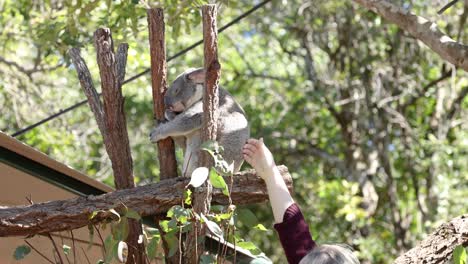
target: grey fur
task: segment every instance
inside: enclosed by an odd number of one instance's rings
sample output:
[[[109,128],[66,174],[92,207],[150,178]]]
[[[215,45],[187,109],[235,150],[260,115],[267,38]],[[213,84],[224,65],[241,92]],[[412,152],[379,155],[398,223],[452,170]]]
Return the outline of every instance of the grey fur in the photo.
[[[311,251],[301,260],[299,264],[359,264],[359,260],[357,258],[353,253],[349,246],[342,244],[323,244],[316,247]]]
[[[197,166],[200,154],[201,136],[201,130],[203,114],[203,106],[202,102],[203,90],[203,78],[204,74],[203,69],[189,69],[177,77],[168,90],[164,99],[166,107],[165,116],[168,121],[157,126],[153,129],[150,135],[150,140],[154,143],[164,138],[171,137],[175,140],[176,144],[184,149],[184,160],[183,171],[188,178]],[[224,149],[223,157],[229,163],[234,162],[234,168],[235,172],[239,171],[243,162],[242,149],[243,146],[250,135],[250,128],[244,111],[240,105],[236,102],[231,94],[223,88],[219,87],[219,112],[217,140]]]

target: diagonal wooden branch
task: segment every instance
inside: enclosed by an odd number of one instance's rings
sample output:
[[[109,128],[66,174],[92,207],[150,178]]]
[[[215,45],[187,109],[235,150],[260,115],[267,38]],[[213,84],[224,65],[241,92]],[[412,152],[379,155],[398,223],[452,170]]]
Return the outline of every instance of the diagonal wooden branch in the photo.
[[[448,119],[446,120],[451,120],[455,115],[456,114],[462,109],[462,105],[464,100],[467,95],[468,97],[468,86],[466,86],[461,89],[459,94],[457,96],[453,101],[450,107],[447,112],[446,118]]]
[[[96,119],[97,124],[100,131],[102,135],[106,135],[103,118],[103,109],[99,94],[94,87],[91,75],[86,63],[81,56],[79,48],[72,48],[68,52],[77,71],[79,80],[82,88],[88,100],[88,103]]]
[[[387,20],[397,25],[401,28],[409,32],[413,36],[424,43],[430,48],[444,59],[458,67],[468,71],[468,46],[461,43],[457,42],[439,30],[436,24],[407,10],[403,9],[389,1],[381,0],[353,0],[368,9],[372,10]]]
[[[181,177],[162,181],[154,184],[116,191],[98,196],[88,196],[71,199],[41,203],[26,206],[10,207],[0,207],[0,237],[13,236],[21,236],[75,229],[89,224],[102,222],[112,217],[112,213],[107,210],[114,208],[121,213],[122,204],[136,211],[142,216],[156,215],[165,212],[171,207],[182,202],[184,190],[190,179]],[[269,198],[264,181],[256,175],[254,169],[236,174],[233,178],[232,200],[234,204],[238,205],[264,202]],[[213,190],[213,203],[220,204],[228,204],[228,198],[218,190]],[[292,180],[287,168],[283,166],[278,166],[280,172],[287,184],[289,189],[292,190]],[[89,216],[96,211],[102,211],[90,221]]]
[[[445,223],[440,226],[417,246],[402,255],[395,260],[393,264],[427,263],[425,264],[447,263],[452,257],[453,252],[456,246],[461,245],[464,247],[468,246],[468,214],[466,214],[453,219],[449,222]]]

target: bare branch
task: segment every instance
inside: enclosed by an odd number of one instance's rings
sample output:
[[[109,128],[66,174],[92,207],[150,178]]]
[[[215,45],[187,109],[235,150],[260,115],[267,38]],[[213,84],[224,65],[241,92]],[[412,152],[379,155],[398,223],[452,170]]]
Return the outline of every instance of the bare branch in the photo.
[[[106,134],[103,117],[103,109],[99,94],[94,87],[91,75],[86,63],[81,56],[79,48],[72,48],[68,52],[77,71],[79,80],[82,88],[84,92],[87,97],[89,105],[96,119],[97,124],[103,136]]]
[[[436,24],[422,17],[416,15],[387,1],[381,0],[353,0],[356,2],[380,15],[384,18],[397,25],[408,32],[416,38],[422,41],[430,48],[444,59],[458,67],[468,71],[468,46],[455,41],[443,33],[438,29]]]
[[[184,190],[190,179],[179,177],[162,181],[158,183],[128,189],[120,190],[97,196],[93,195],[66,200],[54,201],[25,206],[5,207],[0,207],[0,237],[11,236],[19,236],[75,229],[91,224],[96,224],[112,217],[112,213],[107,210],[114,208],[120,213],[124,209],[122,204],[136,211],[142,216],[156,215],[165,212],[171,207],[181,203],[184,195]],[[254,170],[249,170],[234,175],[231,197],[234,204],[239,205],[265,202],[268,198],[266,186],[263,180],[257,176]],[[220,204],[228,204],[228,198],[219,190],[213,190],[213,203]],[[277,166],[290,191],[292,188],[292,180],[287,168],[283,166]],[[91,221],[88,217],[94,212],[99,212]]]
[[[424,95],[424,93],[432,87],[438,84],[448,78],[452,75],[452,70],[448,70],[448,71],[443,72],[441,76],[437,79],[431,81],[427,84],[421,89],[417,91],[416,95],[414,95],[407,101],[403,104],[401,106],[402,111],[400,112],[405,112],[406,108],[415,103],[420,97]]]
[[[447,113],[447,117],[446,115],[447,120],[451,120],[455,115],[461,108],[464,99],[468,94],[468,86],[464,86],[466,87],[463,87],[458,95],[452,103],[450,108]]]
[[[429,264],[444,263],[450,259],[456,246],[461,245],[465,247],[468,245],[468,214],[466,214],[453,219],[449,222],[441,225],[430,235],[417,246],[396,259],[393,264],[425,263]]]
[[[458,0],[453,0],[448,3],[442,8],[437,12],[440,15],[441,14],[449,8],[458,2]]]

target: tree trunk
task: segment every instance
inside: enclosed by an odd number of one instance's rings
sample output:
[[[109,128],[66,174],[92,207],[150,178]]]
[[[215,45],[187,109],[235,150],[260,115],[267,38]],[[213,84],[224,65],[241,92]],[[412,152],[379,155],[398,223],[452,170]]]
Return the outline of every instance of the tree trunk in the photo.
[[[205,78],[203,98],[203,108],[204,114],[202,128],[202,143],[211,140],[216,140],[217,132],[217,123],[219,115],[218,110],[219,101],[218,94],[218,85],[220,77],[220,65],[217,54],[217,31],[216,20],[217,12],[216,5],[206,5],[202,6],[203,33],[204,41],[204,60]],[[204,243],[197,244],[198,238],[205,236],[206,226],[196,222],[195,227],[187,236],[185,257],[186,263],[190,263],[195,264],[199,262],[199,257],[204,251]],[[194,193],[193,204],[193,210],[199,215],[203,214],[205,215],[210,211],[210,207],[212,196],[212,187],[210,182],[206,181],[201,188],[196,188]],[[214,165],[212,158],[207,152],[201,152],[201,166],[209,168]]]
[[[157,124],[165,122],[165,114],[164,96],[167,90],[167,73],[166,60],[165,37],[165,26],[163,9],[159,8],[147,9],[147,16],[149,32],[149,38],[151,61],[151,68],[152,86],[153,102],[154,118]],[[157,142],[157,146],[160,172],[160,180],[168,179],[177,177],[177,164],[175,154],[175,148],[173,139],[169,137]],[[173,264],[179,263],[179,252],[176,252],[172,257],[168,257],[169,247],[164,235],[162,237],[166,263]],[[163,231],[159,226],[159,221],[165,217],[165,215],[155,216],[154,220],[162,235]]]
[[[117,212],[122,212],[122,204],[136,211],[142,216],[156,215],[166,212],[169,208],[182,202],[185,187],[191,179],[179,177],[139,187],[120,190],[97,196],[92,195],[78,198],[40,203],[26,206],[8,207],[0,207],[0,237],[13,236],[27,236],[36,234],[76,229],[92,223],[96,224],[112,217],[112,213],[107,210],[115,208]],[[266,202],[268,198],[266,186],[263,180],[257,176],[253,169],[236,174],[233,178],[233,187],[231,197],[234,204],[239,205]],[[213,190],[213,204],[229,204],[228,198],[218,190]],[[283,166],[278,166],[279,170],[290,190],[292,190],[292,180],[287,168]],[[93,219],[89,220],[91,213],[100,211]]]
[[[353,0],[368,9],[372,10],[387,20],[397,25],[404,30],[410,33],[414,37],[423,42],[430,48],[444,59],[458,67],[468,71],[468,46],[455,41],[443,33],[438,29],[436,24],[422,17],[416,15],[411,12],[400,7],[388,1],[380,0]]]
[[[167,74],[166,61],[165,38],[165,33],[164,14],[161,8],[147,9],[147,13],[149,32],[149,37],[151,60],[151,66],[152,88],[153,100],[154,118],[158,124],[165,121],[164,113],[165,111],[164,98],[167,88]],[[158,142],[158,155],[160,167],[160,180],[177,177],[177,165],[175,155],[175,149],[173,140],[170,137]]]
[[[449,223],[445,223],[440,226],[417,246],[396,259],[393,264],[423,263],[430,264],[448,263],[452,258],[453,252],[456,246],[461,245],[464,247],[468,247],[468,214],[466,214],[453,219]]]
[[[97,61],[100,72],[103,100],[103,105],[92,83],[91,76],[84,60],[80,57],[78,48],[70,50],[70,54],[77,70],[79,79],[95,117],[99,128],[103,137],[104,144],[112,165],[115,185],[117,189],[125,189],[135,187],[133,176],[133,163],[131,154],[124,110],[124,100],[121,89],[124,80],[127,56],[128,44],[120,44],[115,55],[114,50],[113,42],[110,30],[100,28],[94,34],[94,39],[97,52]],[[144,245],[138,243],[138,238],[142,231],[141,222],[130,218],[129,223],[129,234],[126,240],[129,249],[127,263],[144,263],[146,259]]]

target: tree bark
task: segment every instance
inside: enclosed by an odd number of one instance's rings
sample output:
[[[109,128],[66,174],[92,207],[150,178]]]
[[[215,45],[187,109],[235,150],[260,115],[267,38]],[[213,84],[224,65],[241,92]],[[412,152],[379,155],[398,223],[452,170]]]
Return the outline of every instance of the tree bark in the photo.
[[[154,118],[158,124],[165,121],[164,111],[165,113],[164,96],[167,90],[167,72],[166,61],[165,38],[165,31],[164,14],[161,8],[147,9],[147,15],[149,31],[149,38],[151,61],[152,92],[153,98]],[[170,137],[158,142],[158,155],[160,167],[160,180],[177,177],[177,165],[175,155],[174,141]]]
[[[410,33],[411,35],[425,43],[430,48],[444,59],[458,67],[468,71],[468,46],[458,42],[446,35],[437,28],[436,24],[407,10],[395,5],[388,1],[380,0],[353,0],[368,9],[372,10],[384,18]]]
[[[217,123],[219,115],[218,108],[219,103],[218,92],[218,85],[220,77],[220,65],[217,54],[217,32],[216,19],[217,13],[216,4],[202,6],[203,35],[204,41],[204,60],[205,78],[203,98],[203,110],[204,112],[201,137],[203,142],[217,139]],[[198,238],[204,236],[206,231],[206,226],[196,221],[195,227],[187,236],[185,253],[186,263],[198,264],[200,255],[204,253],[204,243],[197,244]],[[193,196],[193,208],[196,213],[206,215],[210,211],[210,207],[212,196],[212,186],[210,182],[206,181],[201,188],[196,188]],[[200,166],[211,168],[214,164],[210,155],[206,152],[201,152],[201,162]]]
[[[118,46],[117,53],[114,54],[113,42],[110,30],[100,28],[94,34],[94,39],[97,52],[97,61],[100,72],[103,101],[102,105],[99,96],[92,83],[91,75],[83,59],[80,57],[78,48],[70,50],[70,54],[77,70],[79,79],[95,117],[102,135],[105,147],[112,164],[115,185],[117,189],[125,189],[135,187],[133,176],[133,163],[131,155],[125,116],[124,109],[124,100],[121,89],[125,76],[125,70],[126,66],[128,45],[125,43]],[[130,218],[129,223],[129,234],[126,240],[129,246],[129,251],[127,263],[145,263],[145,250],[143,244],[138,244],[138,238],[142,231],[141,222]]]
[[[105,130],[103,118],[104,118],[103,107],[100,99],[99,94],[96,90],[93,84],[92,78],[88,68],[85,62],[82,58],[80,54],[80,50],[77,48],[73,48],[69,50],[69,54],[76,69],[78,74],[78,78],[80,82],[82,88],[88,100],[88,103],[94,115],[99,129],[104,138],[105,134]]]
[[[154,117],[156,124],[165,122],[165,111],[164,96],[167,90],[167,72],[166,59],[165,36],[165,31],[164,14],[163,9],[158,8],[147,9],[147,16],[149,32],[149,38],[151,62],[152,91],[153,99],[153,105]],[[160,172],[160,180],[168,179],[177,177],[177,163],[175,153],[175,146],[172,137],[167,138],[157,142],[157,147]],[[179,263],[179,252],[176,252],[172,257],[168,257],[169,247],[164,235],[162,237],[166,263],[171,264]],[[159,226],[159,221],[165,217],[164,215],[155,216],[154,220],[162,235],[163,231]]]
[[[92,195],[78,198],[40,203],[26,206],[8,207],[0,207],[0,237],[13,236],[26,236],[43,233],[76,229],[92,223],[96,224],[112,217],[112,213],[107,210],[115,208],[117,212],[121,212],[123,205],[136,211],[142,216],[156,215],[165,212],[172,206],[181,204],[183,198],[184,190],[190,179],[179,177],[147,185],[133,188],[120,190],[97,196]],[[234,204],[239,205],[266,202],[268,198],[266,186],[263,180],[257,176],[254,170],[250,170],[233,175],[233,187],[231,197]],[[213,190],[213,204],[228,204],[228,198],[218,190]],[[287,168],[283,166],[278,166],[280,172],[288,187],[292,192],[292,180]],[[96,211],[100,212],[90,221],[89,216]]]
[[[425,263],[428,264],[447,263],[451,260],[455,247],[459,245],[466,247],[468,246],[468,214],[466,214],[453,219],[449,223],[445,223],[440,226],[417,246],[396,259],[393,264]]]

